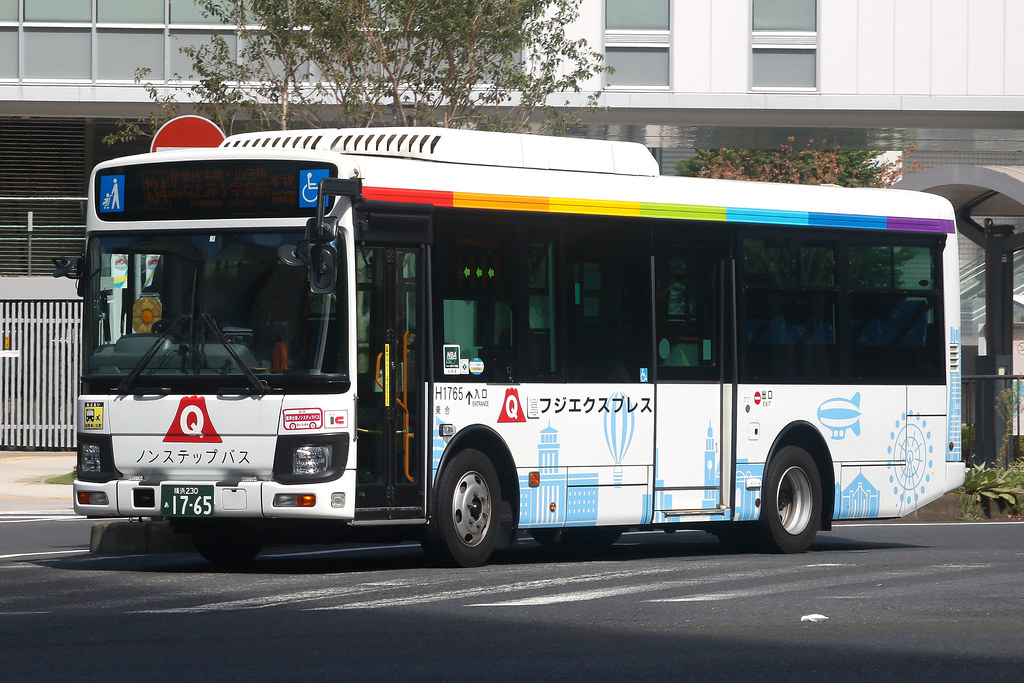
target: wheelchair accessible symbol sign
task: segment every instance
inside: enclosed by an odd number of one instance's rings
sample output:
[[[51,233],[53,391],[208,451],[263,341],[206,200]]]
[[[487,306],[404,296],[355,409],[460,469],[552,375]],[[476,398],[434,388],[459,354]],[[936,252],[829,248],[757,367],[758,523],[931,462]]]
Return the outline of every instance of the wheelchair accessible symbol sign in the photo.
[[[299,200],[299,206],[303,208],[317,207],[317,203],[319,183],[322,178],[329,176],[329,169],[305,169],[299,171],[299,183],[300,187]]]

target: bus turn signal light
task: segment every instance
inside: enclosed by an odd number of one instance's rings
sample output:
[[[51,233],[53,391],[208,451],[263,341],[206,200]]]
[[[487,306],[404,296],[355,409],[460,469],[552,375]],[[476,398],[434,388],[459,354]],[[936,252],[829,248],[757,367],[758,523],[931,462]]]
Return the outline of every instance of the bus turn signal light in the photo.
[[[108,498],[105,492],[78,492],[77,496],[77,500],[80,505],[108,505]]]
[[[316,496],[313,494],[277,494],[274,498],[273,503],[274,507],[295,507],[306,508],[315,507],[316,503]]]

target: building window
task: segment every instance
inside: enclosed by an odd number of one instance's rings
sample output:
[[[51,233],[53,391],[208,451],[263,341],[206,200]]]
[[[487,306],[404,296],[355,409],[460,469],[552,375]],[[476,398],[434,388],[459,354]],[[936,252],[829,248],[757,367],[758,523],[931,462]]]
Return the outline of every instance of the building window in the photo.
[[[164,80],[164,41],[163,32],[159,30],[114,29],[99,29],[96,34],[97,80],[134,80],[137,67],[143,67],[151,69],[146,79]]]
[[[97,0],[97,21],[101,23],[138,23],[163,24],[165,19],[164,12],[164,0],[132,0],[132,2],[125,2],[121,0]]]
[[[606,75],[606,85],[613,87],[648,87],[667,88],[670,83],[669,53],[670,35],[670,16],[668,0],[605,0],[605,63],[614,69],[614,73]]]
[[[752,56],[751,83],[753,88],[812,90],[817,87],[817,0],[752,0]]]
[[[70,22],[92,22],[92,4],[91,0],[25,0],[24,7],[24,21],[57,22],[65,23]]]
[[[15,22],[19,20],[18,11],[18,0],[0,0],[0,21],[8,21]]]
[[[24,32],[24,60],[26,78],[52,79],[91,79],[91,35],[89,30],[81,30],[61,28],[51,28],[30,29],[26,28]]]

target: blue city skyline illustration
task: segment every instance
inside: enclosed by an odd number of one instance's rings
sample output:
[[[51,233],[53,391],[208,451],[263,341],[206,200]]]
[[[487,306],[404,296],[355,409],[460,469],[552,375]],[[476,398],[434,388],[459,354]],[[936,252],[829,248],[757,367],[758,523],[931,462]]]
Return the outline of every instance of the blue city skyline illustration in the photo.
[[[521,495],[519,527],[544,526],[593,526],[597,524],[599,503],[599,478],[597,472],[577,472],[567,473],[559,468],[560,446],[557,430],[550,423],[540,431],[537,460],[540,480],[539,486],[529,487],[529,474],[518,477]]]
[[[880,513],[880,492],[861,471],[840,494],[836,485],[837,492],[836,519],[862,519],[877,518]]]
[[[946,454],[946,460],[950,462],[959,462],[961,458],[961,415],[962,405],[961,382],[962,375],[961,364],[958,362],[956,369],[951,369],[949,389],[948,424],[948,442],[954,445]],[[960,328],[950,327],[950,342],[959,348],[961,340],[961,332]]]
[[[705,490],[702,505],[702,509],[713,509],[717,507],[719,499],[720,466],[712,422],[709,419],[706,439],[704,457],[704,482]]]

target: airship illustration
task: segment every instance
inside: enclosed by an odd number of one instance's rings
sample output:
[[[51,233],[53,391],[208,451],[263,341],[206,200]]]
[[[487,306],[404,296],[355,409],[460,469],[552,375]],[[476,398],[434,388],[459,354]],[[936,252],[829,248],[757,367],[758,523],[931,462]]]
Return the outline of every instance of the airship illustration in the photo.
[[[845,438],[847,430],[851,430],[853,434],[859,436],[861,431],[860,418],[861,418],[860,403],[861,396],[859,392],[849,399],[841,398],[828,399],[819,406],[817,416],[820,423],[831,431],[831,439],[840,440]]]

